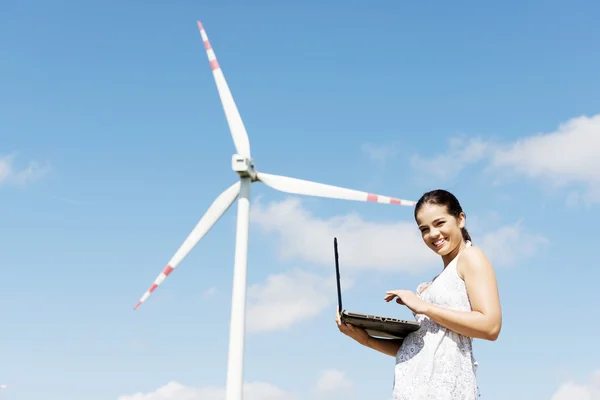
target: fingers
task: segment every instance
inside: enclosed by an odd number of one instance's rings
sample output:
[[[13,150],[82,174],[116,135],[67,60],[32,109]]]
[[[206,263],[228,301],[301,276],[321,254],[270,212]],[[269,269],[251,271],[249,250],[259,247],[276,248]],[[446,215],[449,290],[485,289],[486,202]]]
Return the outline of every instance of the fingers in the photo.
[[[341,319],[340,313],[336,310],[336,318],[335,318],[339,331],[343,333],[348,336],[351,336],[358,331],[358,328],[351,324],[342,322]]]
[[[387,303],[396,297],[398,298],[398,300],[402,298],[407,292],[408,291],[402,290],[394,290],[392,291],[387,291],[384,299]]]
[[[347,328],[348,325],[342,322],[341,319],[340,314],[336,308],[336,323],[340,331],[344,332],[345,328]]]
[[[386,291],[386,296],[384,298],[385,301],[388,302],[392,300],[394,298],[398,296],[398,294],[393,291],[388,291],[387,293]]]
[[[396,290],[392,291],[387,291],[385,296],[384,299],[386,302],[389,302],[395,298],[396,298],[396,302],[401,305],[406,305],[402,299],[403,295],[405,295],[407,291],[399,290]]]

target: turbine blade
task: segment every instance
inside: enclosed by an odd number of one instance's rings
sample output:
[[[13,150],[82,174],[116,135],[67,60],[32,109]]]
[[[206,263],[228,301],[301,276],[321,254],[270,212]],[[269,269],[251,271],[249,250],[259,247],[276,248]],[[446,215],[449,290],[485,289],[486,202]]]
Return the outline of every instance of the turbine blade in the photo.
[[[217,60],[216,56],[201,22],[197,21],[198,26],[207,54],[219,94],[224,110],[227,121],[234,143],[237,153],[245,157],[251,158],[249,139],[243,122],[222,71]]]
[[[240,190],[240,182],[237,182],[228,188],[217,197],[174,255],[164,269],[158,276],[148,290],[144,294],[134,308],[135,311],[180,263],[200,240],[216,223],[228,209],[237,197]]]
[[[295,194],[312,196],[338,199],[393,204],[408,206],[413,206],[417,203],[414,201],[399,199],[381,195],[365,192],[329,185],[293,178],[263,173],[258,173],[257,177],[259,181],[274,189],[284,192]]]

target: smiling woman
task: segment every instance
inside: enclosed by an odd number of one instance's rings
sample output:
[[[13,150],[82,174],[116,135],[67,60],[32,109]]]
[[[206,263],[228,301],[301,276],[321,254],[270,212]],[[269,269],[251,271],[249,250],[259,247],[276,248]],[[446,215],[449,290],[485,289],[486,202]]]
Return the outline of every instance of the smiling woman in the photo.
[[[459,202],[453,194],[444,190],[436,190],[425,193],[415,206],[415,218],[425,244],[442,258],[444,269],[432,282],[425,282],[418,286],[416,294],[409,290],[394,290],[386,292],[385,301],[396,299],[397,303],[409,307],[422,327],[402,340],[390,340],[371,337],[364,329],[341,323],[338,315],[337,321],[340,331],[366,346],[396,358],[393,400],[412,400],[455,399],[476,400],[479,396],[476,374],[477,363],[472,353],[472,338],[494,341],[498,338],[502,323],[502,316],[496,278],[492,265],[484,253],[472,245],[470,236],[465,227],[466,217]]]

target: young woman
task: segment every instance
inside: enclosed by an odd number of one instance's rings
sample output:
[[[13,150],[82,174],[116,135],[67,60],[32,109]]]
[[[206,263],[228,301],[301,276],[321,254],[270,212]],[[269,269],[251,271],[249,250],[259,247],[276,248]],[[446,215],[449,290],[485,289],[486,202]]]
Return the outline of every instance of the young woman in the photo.
[[[415,219],[425,244],[443,259],[444,269],[432,282],[422,283],[416,288],[416,294],[409,290],[390,290],[383,299],[388,302],[395,299],[398,304],[408,307],[422,327],[402,340],[393,340],[370,337],[364,329],[343,323],[337,314],[336,321],[340,331],[365,346],[396,358],[393,394],[392,400],[476,400],[479,396],[476,374],[477,364],[472,352],[472,339],[477,338],[494,341],[498,338],[502,323],[502,316],[496,278],[492,265],[484,253],[478,248],[471,245],[471,239],[465,227],[465,215],[459,202],[454,195],[444,190],[434,190],[423,195],[415,206]]]

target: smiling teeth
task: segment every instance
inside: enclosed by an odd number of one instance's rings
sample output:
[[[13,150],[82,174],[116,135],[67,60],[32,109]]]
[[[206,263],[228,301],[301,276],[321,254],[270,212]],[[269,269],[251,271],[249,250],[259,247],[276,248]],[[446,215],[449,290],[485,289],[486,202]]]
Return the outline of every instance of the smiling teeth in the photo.
[[[441,244],[445,241],[445,239],[441,239],[435,242],[434,243],[435,246],[439,246]]]

